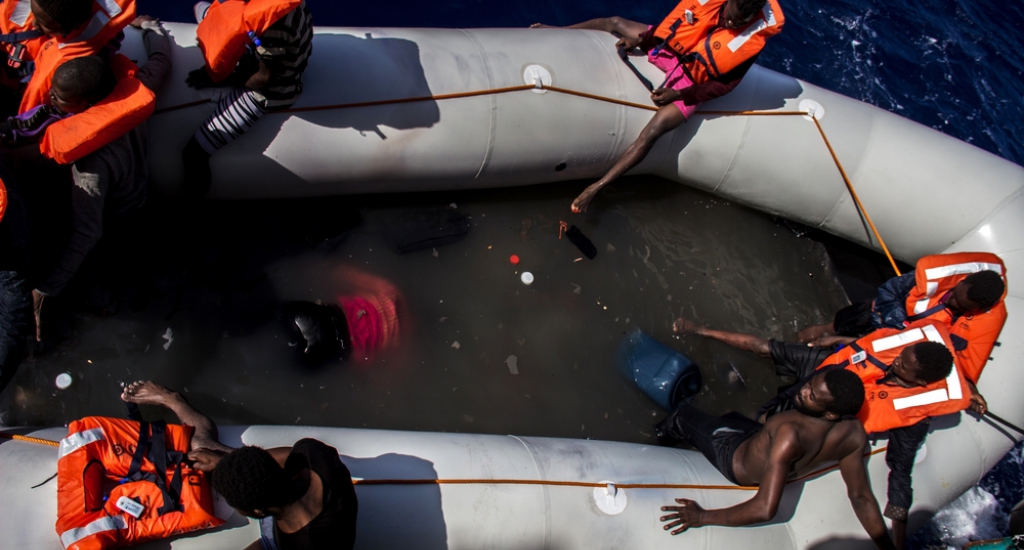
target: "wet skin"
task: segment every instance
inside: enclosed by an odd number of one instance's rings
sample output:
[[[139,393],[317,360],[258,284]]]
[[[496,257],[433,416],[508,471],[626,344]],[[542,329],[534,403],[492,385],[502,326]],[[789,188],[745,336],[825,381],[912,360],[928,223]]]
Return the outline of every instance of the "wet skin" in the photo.
[[[775,415],[766,422],[764,428],[738,447],[733,457],[733,468],[738,482],[744,485],[759,485],[758,491],[752,499],[738,505],[718,510],[704,510],[694,500],[676,499],[677,505],[661,507],[663,512],[672,512],[659,518],[675,536],[692,527],[707,525],[740,526],[769,521],[775,516],[787,481],[810,473],[831,461],[837,461],[855,512],[864,528],[880,548],[894,548],[875,499],[868,484],[863,458],[867,437],[860,422],[855,420],[838,420],[838,416],[824,410],[832,400],[822,373],[808,381],[797,396],[798,409]]]

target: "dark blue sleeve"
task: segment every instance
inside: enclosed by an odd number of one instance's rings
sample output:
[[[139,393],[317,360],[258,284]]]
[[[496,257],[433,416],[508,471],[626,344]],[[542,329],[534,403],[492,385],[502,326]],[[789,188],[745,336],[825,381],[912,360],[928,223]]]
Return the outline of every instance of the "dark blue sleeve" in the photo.
[[[890,469],[887,494],[888,500],[884,515],[892,519],[906,522],[908,510],[912,503],[912,472],[917,451],[927,435],[930,422],[926,419],[912,426],[890,430],[888,446],[886,454],[886,462]]]
[[[903,328],[907,318],[907,313],[905,307],[905,302],[909,293],[915,287],[915,272],[911,271],[900,276],[892,278],[878,288],[872,313],[872,325],[876,328]]]

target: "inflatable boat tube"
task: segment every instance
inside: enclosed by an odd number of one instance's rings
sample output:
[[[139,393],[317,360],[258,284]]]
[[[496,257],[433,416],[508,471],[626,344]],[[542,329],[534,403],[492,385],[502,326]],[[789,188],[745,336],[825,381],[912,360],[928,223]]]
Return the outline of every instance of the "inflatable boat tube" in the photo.
[[[596,177],[609,167],[650,119],[651,111],[607,100],[647,104],[649,94],[616,55],[613,36],[597,32],[529,29],[367,29],[318,29],[303,95],[292,111],[267,115],[245,136],[215,155],[213,196],[223,198],[288,197],[509,186]],[[870,545],[849,504],[841,475],[833,472],[790,484],[773,521],[749,528],[704,527],[672,538],[658,525],[659,507],[682,495],[716,509],[750,498],[748,491],[718,489],[727,481],[698,453],[636,444],[535,438],[317,428],[253,426],[222,431],[228,444],[289,445],[301,437],[315,437],[337,447],[354,475],[363,479],[516,480],[465,484],[359,485],[358,548],[843,548]],[[993,410],[1014,424],[1024,424],[1020,393],[1024,376],[1024,287],[1013,275],[1024,273],[1024,168],[885,111],[756,66],[733,93],[702,106],[703,113],[663,139],[634,173],[656,174],[827,231],[857,243],[876,246],[853,203],[817,126],[817,121],[894,255],[905,261],[943,251],[990,251],[1004,258],[1009,271],[1008,321],[978,386]],[[975,483],[1015,444],[1015,434],[966,412],[936,419],[915,467],[911,529]],[[11,440],[0,444],[0,532],[6,548],[60,549],[53,528],[56,502],[53,481],[31,490],[55,472],[56,450],[32,443]],[[173,192],[181,175],[180,150],[211,109],[217,90],[188,90],[183,77],[201,64],[192,25],[167,24],[174,39],[174,76],[158,96],[158,112],[151,120],[153,178],[158,191]],[[235,515],[218,531],[171,541],[171,548],[240,548],[257,538],[256,526]],[[884,502],[887,470],[882,453],[866,458],[873,491]],[[134,60],[143,57],[138,35],[130,33],[125,50]],[[747,110],[810,113],[814,115],[750,116],[734,114]],[[460,93],[458,98],[395,103],[391,100]],[[622,484],[682,484],[692,488],[648,488]],[[655,81],[658,70],[637,59],[638,68]],[[34,432],[37,436],[59,440],[61,428]],[[504,88],[516,90],[461,97],[463,93]],[[552,87],[606,98],[601,100],[555,91]],[[886,446],[884,435],[871,443],[876,452]]]

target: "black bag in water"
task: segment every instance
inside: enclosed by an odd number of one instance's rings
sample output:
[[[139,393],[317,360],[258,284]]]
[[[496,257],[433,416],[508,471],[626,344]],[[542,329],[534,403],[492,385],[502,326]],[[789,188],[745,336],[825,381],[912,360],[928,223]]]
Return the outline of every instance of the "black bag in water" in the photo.
[[[702,380],[699,370],[695,364],[683,354],[655,340],[636,328],[622,344],[619,354],[619,364],[622,374],[637,385],[647,395],[667,411],[674,411],[677,406],[687,398],[699,392],[702,386]]]
[[[394,220],[385,231],[387,236],[399,253],[407,253],[440,246],[457,242],[463,239],[470,230],[471,225],[468,217],[450,208],[438,208],[427,210],[419,210],[407,213]]]
[[[584,235],[574,224],[566,231],[566,235],[570,242],[576,246],[588,259],[594,259],[597,253],[597,249],[589,238]]]

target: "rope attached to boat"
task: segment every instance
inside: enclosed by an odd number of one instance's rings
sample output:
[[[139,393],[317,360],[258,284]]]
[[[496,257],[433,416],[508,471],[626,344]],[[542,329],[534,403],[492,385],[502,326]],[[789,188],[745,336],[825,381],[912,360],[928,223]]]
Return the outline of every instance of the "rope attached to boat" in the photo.
[[[658,107],[543,84],[539,83],[532,85],[524,85],[473,91],[362,102],[280,109],[270,112],[279,114],[309,112],[402,104],[429,101],[436,101],[484,96],[531,90],[544,90],[634,108],[651,111],[657,111]],[[859,212],[864,218],[897,275],[903,275],[856,192],[848,176],[817,118],[805,111],[763,111],[747,110],[745,111],[696,111],[697,115],[716,116],[810,116],[830,153]],[[213,100],[211,98],[173,106],[157,109],[154,114],[162,114],[209,103]]]
[[[514,479],[438,479],[424,478],[422,479],[353,479],[354,485],[476,485],[480,484],[499,485],[521,485],[596,488],[606,487],[608,483],[572,481]],[[693,490],[729,490],[752,491],[758,490],[757,486],[684,484],[624,483],[612,483],[618,489],[670,489]],[[58,441],[0,432],[0,437],[20,441],[55,447],[60,446]],[[793,483],[805,480],[829,472],[838,468],[838,464],[820,469],[788,482]],[[866,458],[885,451],[888,447],[882,447],[864,454]]]

